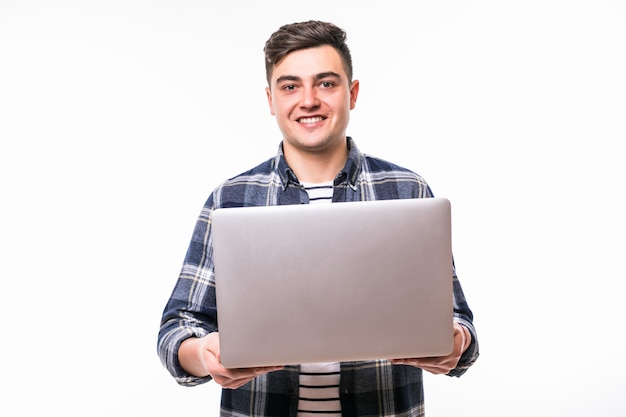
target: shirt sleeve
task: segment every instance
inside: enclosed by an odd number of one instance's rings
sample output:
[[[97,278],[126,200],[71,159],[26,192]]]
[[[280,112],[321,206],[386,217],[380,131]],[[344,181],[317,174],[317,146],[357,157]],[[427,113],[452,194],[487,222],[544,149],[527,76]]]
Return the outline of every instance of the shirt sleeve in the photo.
[[[213,193],[205,204],[197,220],[189,246],[176,284],[163,312],[158,336],[157,349],[159,357],[162,363],[179,384],[186,386],[198,385],[209,381],[210,377],[197,377],[187,374],[181,366],[178,357],[178,349],[183,341],[191,337],[202,337],[217,330],[217,315],[215,295],[214,267],[212,253],[211,224],[211,216],[213,209]]]
[[[479,347],[476,330],[473,321],[473,314],[466,300],[459,280],[455,270],[453,267],[453,306],[454,310],[453,315],[454,321],[462,325],[468,329],[471,335],[471,343],[462,355],[455,369],[451,370],[447,375],[459,377],[465,373],[474,363],[478,359],[479,353]]]

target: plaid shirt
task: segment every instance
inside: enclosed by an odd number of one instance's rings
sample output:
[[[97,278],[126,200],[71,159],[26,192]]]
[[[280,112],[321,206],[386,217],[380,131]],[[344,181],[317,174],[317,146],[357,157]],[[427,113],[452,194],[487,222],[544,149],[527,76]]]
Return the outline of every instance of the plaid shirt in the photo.
[[[219,185],[208,198],[197,221],[179,278],[164,310],[158,340],[158,353],[163,364],[180,385],[193,386],[210,381],[210,377],[199,378],[189,375],[181,368],[177,355],[180,344],[189,337],[202,337],[217,330],[214,270],[212,257],[211,214],[216,208],[231,207],[298,204],[308,203],[308,195],[286,162],[280,145],[277,156]],[[341,363],[340,398],[343,416],[424,416],[422,370],[413,366],[391,365],[387,360],[373,361]],[[334,180],[333,202],[407,198],[426,198],[434,196],[423,178],[411,171],[385,161],[360,153],[352,139],[347,137],[349,154],[346,164]],[[260,376],[239,389],[222,389],[221,416],[256,416],[260,417],[279,416],[296,416],[298,400],[298,382],[299,366],[294,365]],[[467,304],[460,283],[453,272],[454,318],[470,330],[473,342],[463,355],[456,369],[452,370],[448,375],[460,377],[478,358],[478,347],[472,312]]]

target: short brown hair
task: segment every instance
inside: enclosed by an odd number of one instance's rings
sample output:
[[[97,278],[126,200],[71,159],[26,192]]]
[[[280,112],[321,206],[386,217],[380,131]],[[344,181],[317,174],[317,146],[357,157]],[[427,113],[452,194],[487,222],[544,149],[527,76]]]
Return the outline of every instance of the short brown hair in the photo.
[[[267,41],[264,48],[267,83],[271,86],[271,77],[274,65],[291,52],[298,50],[317,47],[325,45],[329,45],[336,49],[341,56],[348,79],[348,81],[352,82],[352,60],[349,48],[346,43],[347,36],[344,30],[331,23],[311,20],[309,21],[289,24],[281,26],[277,31],[273,33]]]

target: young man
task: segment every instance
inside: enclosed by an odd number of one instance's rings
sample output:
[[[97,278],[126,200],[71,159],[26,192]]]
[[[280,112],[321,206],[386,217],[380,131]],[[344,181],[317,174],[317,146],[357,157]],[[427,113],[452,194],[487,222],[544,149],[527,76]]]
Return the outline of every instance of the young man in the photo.
[[[346,135],[350,112],[355,106],[359,91],[359,82],[352,79],[352,63],[344,31],[329,23],[310,21],[283,26],[269,38],[265,47],[268,103],[283,135],[277,156],[219,185],[209,197],[198,219],[180,276],[164,311],[158,341],[158,351],[163,364],[181,385],[191,386],[213,380],[222,386],[221,416],[303,416],[307,415],[356,416],[424,416],[422,371],[460,377],[478,358],[478,346],[472,316],[455,273],[453,273],[454,319],[454,351],[447,357],[297,365],[243,369],[227,369],[221,366],[215,295],[214,267],[211,255],[211,214],[216,208],[227,207],[432,197],[432,192],[422,177],[407,169],[360,153],[353,140]]]

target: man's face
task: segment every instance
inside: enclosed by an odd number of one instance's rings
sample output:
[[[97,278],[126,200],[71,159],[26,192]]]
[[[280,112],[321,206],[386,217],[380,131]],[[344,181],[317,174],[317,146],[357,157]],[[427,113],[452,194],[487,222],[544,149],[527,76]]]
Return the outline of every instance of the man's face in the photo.
[[[349,82],[339,54],[331,45],[290,52],[274,66],[270,86],[266,90],[271,112],[276,117],[278,125],[283,135],[285,152],[303,152],[326,153],[345,149],[345,140],[350,111],[354,108],[358,93],[358,81]]]

